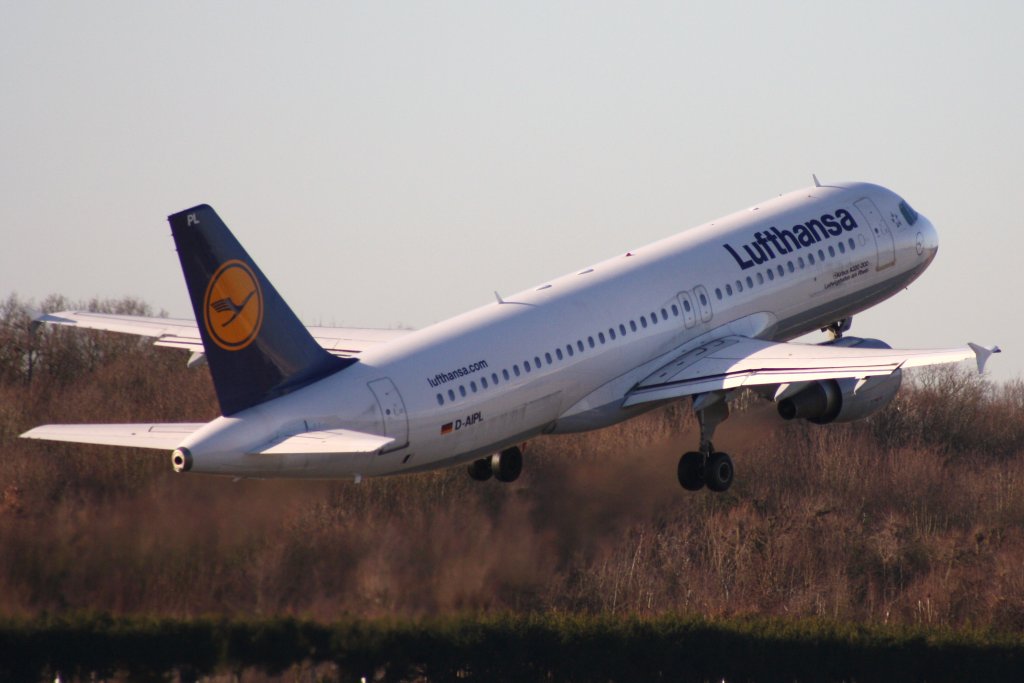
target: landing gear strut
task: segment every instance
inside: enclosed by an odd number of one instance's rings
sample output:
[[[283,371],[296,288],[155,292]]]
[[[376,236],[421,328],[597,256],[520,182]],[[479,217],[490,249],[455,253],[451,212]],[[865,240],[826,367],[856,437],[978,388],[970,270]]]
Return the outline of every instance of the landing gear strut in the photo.
[[[696,397],[694,405],[700,427],[700,451],[687,452],[680,459],[677,470],[678,481],[685,490],[696,491],[706,486],[710,491],[724,492],[731,486],[734,474],[734,467],[731,459],[726,453],[715,451],[710,439],[718,425],[727,418],[729,413],[724,394],[704,395]]]
[[[522,470],[523,462],[522,450],[518,447],[512,447],[504,450],[500,453],[476,460],[469,465],[467,469],[471,478],[477,481],[485,481],[493,477],[499,481],[505,483],[513,482],[518,478]]]
[[[825,327],[821,328],[821,332],[828,332],[830,340],[836,340],[842,338],[843,334],[851,329],[852,325],[852,317],[847,317],[831,323]]]

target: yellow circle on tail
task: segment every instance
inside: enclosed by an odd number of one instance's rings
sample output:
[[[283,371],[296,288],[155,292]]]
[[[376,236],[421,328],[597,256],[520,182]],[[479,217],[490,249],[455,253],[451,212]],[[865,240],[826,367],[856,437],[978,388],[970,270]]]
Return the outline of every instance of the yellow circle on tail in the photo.
[[[257,278],[250,267],[240,260],[231,260],[224,263],[216,270],[207,287],[204,302],[205,327],[209,337],[217,346],[228,351],[236,351],[246,348],[258,335],[263,321],[263,299]]]

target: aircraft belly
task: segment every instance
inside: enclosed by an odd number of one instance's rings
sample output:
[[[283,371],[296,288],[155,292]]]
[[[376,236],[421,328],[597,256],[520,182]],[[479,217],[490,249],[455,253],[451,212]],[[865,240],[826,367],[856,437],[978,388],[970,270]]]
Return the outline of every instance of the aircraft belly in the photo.
[[[816,331],[825,325],[840,319],[854,315],[888,298],[895,292],[904,288],[919,275],[923,268],[918,268],[839,296],[810,308],[798,305],[790,307],[788,311],[780,313],[777,329],[772,336],[777,340],[788,340],[807,333]]]

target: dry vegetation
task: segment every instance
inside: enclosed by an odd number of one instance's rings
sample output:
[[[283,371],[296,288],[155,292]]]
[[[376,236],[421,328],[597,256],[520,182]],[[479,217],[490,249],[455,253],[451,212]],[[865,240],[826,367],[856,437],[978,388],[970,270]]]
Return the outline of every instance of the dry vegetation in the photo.
[[[819,617],[856,623],[1024,629],[1024,383],[994,385],[958,367],[918,374],[883,415],[861,423],[823,427],[781,422],[768,407],[754,402],[720,429],[717,446],[734,454],[738,480],[726,495],[686,494],[675,483],[675,459],[697,439],[686,406],[673,406],[599,433],[536,440],[530,445],[523,477],[513,485],[472,483],[461,468],[432,474],[352,482],[241,481],[173,474],[167,453],[20,441],[18,433],[46,421],[185,421],[209,419],[217,413],[206,369],[186,370],[184,356],[130,337],[47,328],[29,336],[26,306],[13,297],[0,305],[0,615],[25,617],[97,611],[119,615],[186,617],[215,613],[235,617],[293,615],[328,621],[342,618],[487,613],[740,616]],[[146,310],[131,300],[91,304],[109,310]],[[48,310],[68,304],[56,299],[43,303]]]

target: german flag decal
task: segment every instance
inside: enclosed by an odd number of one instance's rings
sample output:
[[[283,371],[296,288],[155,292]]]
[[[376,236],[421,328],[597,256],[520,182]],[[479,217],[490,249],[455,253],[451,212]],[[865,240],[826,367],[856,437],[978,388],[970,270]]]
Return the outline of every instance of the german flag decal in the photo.
[[[453,423],[449,422],[441,426],[440,434],[444,435],[453,431]]]

